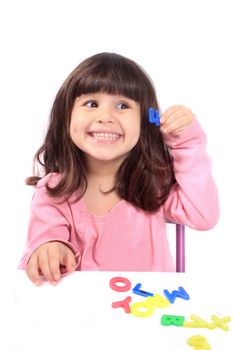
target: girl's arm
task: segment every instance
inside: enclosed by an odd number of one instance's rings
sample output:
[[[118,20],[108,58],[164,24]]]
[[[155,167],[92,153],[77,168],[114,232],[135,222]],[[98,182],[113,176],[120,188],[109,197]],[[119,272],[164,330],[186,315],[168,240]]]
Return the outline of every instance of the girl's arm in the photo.
[[[170,148],[174,161],[174,166],[175,176],[178,184],[171,192],[164,205],[164,211],[166,219],[173,222],[182,223],[192,228],[199,230],[207,230],[215,226],[219,218],[219,203],[216,185],[211,173],[211,162],[205,150],[206,146],[206,136],[196,118],[193,116],[183,128],[181,124],[186,122],[188,118],[182,118],[180,112],[180,123],[175,122],[175,118],[173,118],[173,127],[175,124],[177,129],[170,127],[171,132],[168,132],[169,128],[169,123],[166,124],[166,119],[162,120],[162,126],[165,132],[164,137],[166,143]],[[190,116],[191,111],[186,109],[186,116]]]
[[[45,186],[45,184],[51,176],[56,178],[57,175],[48,174],[46,177],[39,181],[32,200],[31,207],[31,214],[29,224],[27,245],[26,250],[19,264],[19,268],[25,269],[32,254],[37,249],[46,243],[56,241],[60,242],[69,247],[74,254],[77,260],[79,259],[79,253],[78,248],[70,242],[70,232],[69,215],[67,203],[63,202],[59,199],[55,199],[48,195]]]

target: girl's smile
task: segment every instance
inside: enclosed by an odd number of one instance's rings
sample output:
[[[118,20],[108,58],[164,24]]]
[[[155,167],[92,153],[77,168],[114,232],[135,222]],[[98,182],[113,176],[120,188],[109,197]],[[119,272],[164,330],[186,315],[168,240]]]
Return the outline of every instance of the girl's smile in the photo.
[[[73,143],[85,153],[87,161],[89,157],[102,161],[107,161],[117,159],[124,159],[130,150],[135,146],[138,141],[140,133],[140,104],[124,96],[112,95],[98,92],[96,93],[85,94],[77,97],[71,114],[70,133]]]
[[[101,131],[94,131],[89,133],[88,133],[90,137],[94,139],[95,142],[102,144],[112,144],[116,143],[120,139],[122,135],[121,135],[117,133]]]

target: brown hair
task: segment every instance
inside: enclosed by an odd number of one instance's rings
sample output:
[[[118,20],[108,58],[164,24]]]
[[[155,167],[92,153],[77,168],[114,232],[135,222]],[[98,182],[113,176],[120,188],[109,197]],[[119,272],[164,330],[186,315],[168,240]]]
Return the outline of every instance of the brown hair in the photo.
[[[167,198],[171,189],[175,182],[172,159],[159,128],[154,124],[150,124],[147,117],[148,107],[159,108],[154,87],[149,77],[141,67],[130,59],[114,53],[100,53],[86,59],[75,68],[62,85],[55,98],[50,115],[49,125],[44,142],[35,155],[34,160],[34,166],[37,164],[42,167],[43,173],[28,178],[25,183],[35,186],[41,177],[50,173],[58,173],[62,175],[58,185],[51,187],[47,184],[47,190],[49,194],[56,197],[69,196],[79,188],[82,197],[87,187],[85,156],[81,150],[72,142],[70,135],[70,126],[71,114],[76,97],[88,93],[103,92],[116,95],[122,95],[139,102],[141,114],[141,128],[139,140],[119,168],[115,177],[115,189],[119,196],[137,207],[150,212],[157,211]]]

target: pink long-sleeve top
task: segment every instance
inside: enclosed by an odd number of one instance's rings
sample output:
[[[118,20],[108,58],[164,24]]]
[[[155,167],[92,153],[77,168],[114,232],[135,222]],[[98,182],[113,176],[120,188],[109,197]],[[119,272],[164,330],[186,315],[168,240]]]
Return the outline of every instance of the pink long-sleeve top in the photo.
[[[217,189],[211,173],[211,162],[205,151],[206,141],[206,135],[195,118],[193,123],[183,131],[173,136],[166,136],[165,141],[170,148],[174,159],[174,166],[175,174],[178,185],[170,194],[167,200],[156,213],[147,213],[135,207],[126,201],[121,199],[106,215],[96,215],[88,212],[83,198],[75,202],[72,197],[64,202],[58,201],[47,194],[45,186],[46,182],[57,183],[60,174],[49,174],[38,182],[32,201],[27,244],[26,250],[20,262],[19,268],[24,269],[34,250],[42,244],[51,241],[60,241],[69,246],[74,252],[77,258],[77,265],[76,270],[129,271],[174,271],[174,266],[168,243],[166,231],[166,220],[184,224],[196,230],[209,230],[217,223],[219,216],[219,206]]]

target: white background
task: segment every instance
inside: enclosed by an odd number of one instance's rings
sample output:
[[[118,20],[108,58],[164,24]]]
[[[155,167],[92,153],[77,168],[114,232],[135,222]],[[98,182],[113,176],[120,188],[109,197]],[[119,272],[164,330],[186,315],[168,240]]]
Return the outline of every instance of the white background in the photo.
[[[209,274],[230,273],[233,259],[231,238],[232,226],[232,163],[233,143],[232,130],[233,52],[232,48],[233,14],[230,0],[209,1],[175,0],[142,1],[104,0],[62,1],[0,0],[0,97],[1,127],[0,139],[1,173],[1,244],[0,253],[2,278],[1,291],[1,318],[9,326],[10,319],[6,314],[3,319],[3,310],[9,311],[12,298],[10,290],[16,268],[25,246],[30,202],[33,190],[24,184],[25,177],[31,175],[32,158],[42,141],[49,113],[53,99],[60,85],[75,66],[87,57],[98,52],[107,51],[115,52],[129,57],[144,67],[154,82],[162,111],[174,104],[183,104],[192,109],[206,131],[208,138],[208,151],[213,163],[213,172],[219,191],[221,210],[220,220],[215,228],[207,232],[198,232],[187,229],[186,240],[187,272],[205,272],[207,280]]]

